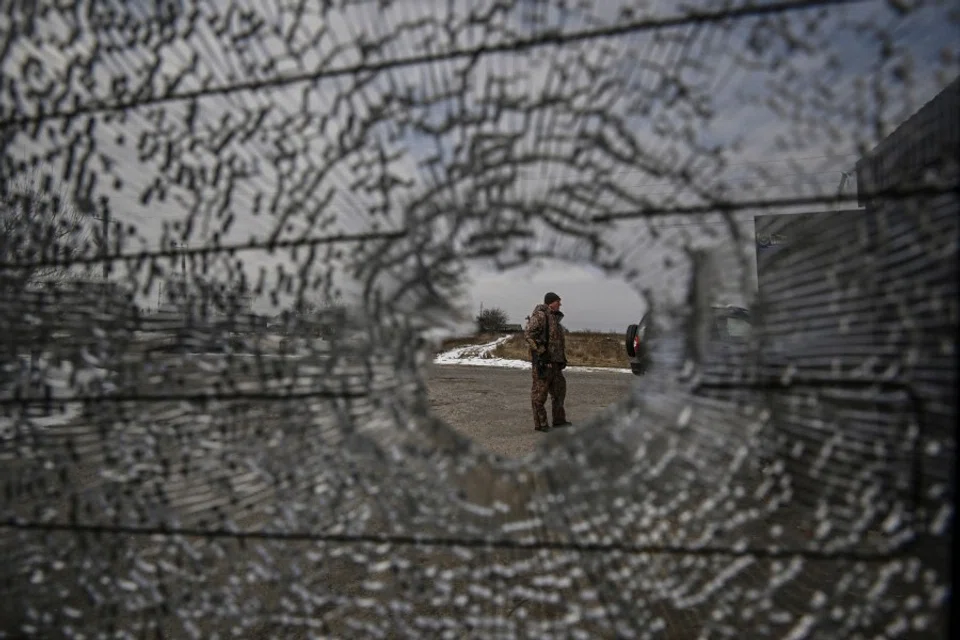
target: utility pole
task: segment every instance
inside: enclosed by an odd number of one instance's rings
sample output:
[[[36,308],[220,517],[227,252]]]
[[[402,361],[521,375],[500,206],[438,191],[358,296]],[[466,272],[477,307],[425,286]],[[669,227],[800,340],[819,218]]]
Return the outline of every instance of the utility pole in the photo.
[[[173,295],[176,298],[169,300],[182,312],[186,297],[186,279],[185,274],[186,270],[185,263],[185,255],[184,251],[186,244],[173,241],[171,245],[175,252],[179,250],[181,257],[181,273],[179,279],[175,277],[175,270],[171,270],[170,276],[173,277],[174,291]]]
[[[185,277],[186,271],[185,261],[186,255],[186,250],[188,246],[185,242],[177,243],[179,242],[172,242],[171,245],[174,249],[179,249],[181,256],[181,275]]]
[[[841,196],[851,174],[845,171],[842,171],[841,181],[838,187],[837,195]]]
[[[89,200],[81,205],[84,212],[90,218],[101,222],[100,243],[100,253],[103,264],[102,280],[103,279],[100,295],[103,308],[107,308],[109,298],[108,291],[108,282],[110,270],[109,237],[109,231],[111,223],[111,218],[107,198],[101,197],[99,202],[100,206],[100,215],[96,214],[94,205]]]
[[[99,215],[95,212],[95,207],[91,202],[87,201],[81,205],[84,214],[92,220],[96,220],[101,222],[100,245],[100,252],[103,263],[103,279],[107,281],[110,269],[109,260],[109,231],[111,220],[110,211],[107,205],[107,200],[103,197],[100,201],[101,211]]]
[[[105,205],[100,219],[102,223],[102,246],[104,262],[103,265],[103,279],[107,281],[109,273],[109,254],[109,231],[110,217],[109,210]]]

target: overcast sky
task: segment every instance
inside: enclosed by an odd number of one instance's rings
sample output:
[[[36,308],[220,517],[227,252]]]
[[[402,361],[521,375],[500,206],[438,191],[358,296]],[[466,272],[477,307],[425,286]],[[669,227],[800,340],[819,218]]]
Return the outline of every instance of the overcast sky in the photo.
[[[550,290],[562,297],[562,310],[565,314],[564,325],[571,330],[623,331],[627,325],[637,321],[647,307],[641,297],[623,278],[608,275],[595,268],[558,261],[543,261],[526,267],[520,267],[500,273],[475,269],[463,304],[477,314],[482,303],[484,308],[500,307],[508,314],[510,323],[523,323],[536,304],[542,303],[544,294]]]
[[[519,323],[549,289],[563,296],[568,328],[621,331],[646,309],[639,291],[647,288],[659,299],[684,297],[684,246],[713,245],[730,252],[749,250],[754,210],[735,215],[742,237],[737,247],[721,217],[656,215],[655,220],[591,224],[592,215],[698,205],[722,192],[736,200],[834,193],[863,150],[934,95],[957,71],[955,28],[942,7],[926,6],[902,19],[883,2],[831,8],[816,30],[800,33],[820,13],[794,13],[782,22],[744,20],[733,30],[715,25],[689,25],[576,44],[478,56],[464,91],[459,85],[468,59],[396,67],[371,75],[351,91],[349,75],[309,82],[269,83],[279,76],[508,40],[545,28],[573,30],[624,19],[620,2],[603,0],[588,11],[559,11],[559,3],[517,3],[494,31],[462,26],[458,41],[428,20],[452,10],[459,21],[493,3],[407,0],[386,7],[372,1],[294,21],[290,11],[273,2],[249,3],[247,19],[224,3],[195,2],[200,20],[189,30],[181,19],[174,37],[128,45],[118,30],[91,27],[79,13],[39,18],[31,38],[18,38],[3,61],[2,74],[26,81],[22,92],[0,96],[0,106],[36,113],[29,91],[62,84],[69,89],[58,105],[135,99],[134,88],[142,95],[176,83],[176,93],[261,79],[265,87],[153,104],[19,133],[6,153],[21,161],[34,155],[75,195],[86,190],[108,197],[113,218],[137,228],[132,247],[157,248],[170,224],[192,217],[190,247],[371,231],[412,231],[411,238],[367,257],[354,243],[322,248],[309,264],[303,250],[220,255],[205,269],[223,278],[237,267],[270,290],[292,283],[331,283],[347,300],[363,294],[373,259],[396,259],[393,268],[377,272],[374,285],[388,295],[404,290],[412,274],[444,271],[480,237],[502,236],[503,256],[547,254],[563,258],[557,263],[498,272],[469,259],[457,307],[474,316],[481,305],[503,307]],[[883,61],[878,38],[857,24],[894,33],[895,53]],[[425,292],[415,287],[396,306],[413,314],[424,306]],[[526,114],[488,105],[494,93],[501,104],[544,101]],[[365,61],[356,45],[361,33],[365,42],[385,41],[380,53]],[[642,10],[647,17],[672,15],[677,5],[663,1]],[[379,109],[392,113],[364,131],[356,124]],[[254,46],[240,36],[260,20],[263,25]],[[619,276],[583,265],[619,264]],[[142,287],[148,278],[143,268],[128,273]],[[259,311],[273,310],[267,294],[256,303]],[[578,157],[577,163],[551,161],[550,156]],[[387,197],[381,189],[386,179],[397,184]],[[147,79],[152,64],[165,79]],[[433,133],[410,125],[414,116]],[[414,106],[398,107],[401,94]],[[146,305],[156,298],[144,289]]]

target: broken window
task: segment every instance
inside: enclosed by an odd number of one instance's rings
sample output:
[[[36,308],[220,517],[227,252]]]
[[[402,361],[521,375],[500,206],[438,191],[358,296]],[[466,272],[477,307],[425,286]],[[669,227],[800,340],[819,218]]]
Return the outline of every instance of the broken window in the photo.
[[[946,625],[953,498],[957,298],[957,16],[945,4],[864,2],[666,3],[542,0],[428,0],[226,3],[186,1],[154,3],[9,3],[0,15],[0,224],[0,546],[0,629],[9,637],[552,637],[779,638],[932,637]],[[629,283],[656,320],[650,369],[624,373],[614,401],[517,459],[481,447],[468,435],[514,386],[486,387],[429,376],[438,333],[470,320],[454,302],[467,285],[467,265],[480,259],[505,272],[543,259],[583,266]],[[54,275],[64,290],[104,279],[133,298],[82,296],[38,311],[37,285]],[[716,306],[750,310],[750,325],[728,316],[725,331],[743,345],[716,350],[709,321]],[[213,315],[185,291],[202,283],[241,294]],[[12,198],[25,191],[50,204],[43,216],[24,216]],[[519,414],[497,437],[529,437],[530,413]],[[571,395],[604,385],[570,372]],[[624,313],[622,332],[641,319]]]

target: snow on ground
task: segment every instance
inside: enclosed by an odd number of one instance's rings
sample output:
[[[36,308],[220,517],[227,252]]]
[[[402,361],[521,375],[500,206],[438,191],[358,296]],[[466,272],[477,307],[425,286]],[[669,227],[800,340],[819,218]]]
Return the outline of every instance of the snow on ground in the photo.
[[[472,345],[456,348],[438,355],[434,359],[434,364],[448,365],[485,366],[505,368],[526,369],[530,367],[530,361],[506,359],[492,356],[492,352],[500,345],[511,339],[509,335],[495,341],[479,345]],[[596,367],[568,366],[564,371],[601,372],[608,372],[631,373],[627,368],[622,369],[606,367]]]
[[[492,360],[508,362],[514,362],[492,357],[492,352],[499,346],[510,340],[512,336],[508,335],[489,343],[478,345],[470,345],[453,349],[435,356],[434,362],[438,364],[463,364],[465,360]]]
[[[82,415],[83,406],[76,402],[60,404],[56,401],[78,395],[90,395],[86,391],[92,384],[96,390],[89,393],[98,393],[115,389],[114,385],[108,381],[108,371],[98,367],[88,366],[76,371],[73,362],[64,361],[57,364],[47,363],[46,358],[41,356],[34,364],[32,368],[28,357],[21,357],[16,364],[9,364],[5,367],[12,383],[20,382],[33,387],[44,398],[48,387],[52,406],[56,409],[46,413],[41,405],[30,408],[41,414],[30,415],[26,422],[31,429],[46,429],[69,424]],[[15,437],[18,424],[24,424],[24,420],[15,414],[0,416],[0,442]],[[0,392],[0,398],[8,400],[13,398],[13,388],[2,388]]]

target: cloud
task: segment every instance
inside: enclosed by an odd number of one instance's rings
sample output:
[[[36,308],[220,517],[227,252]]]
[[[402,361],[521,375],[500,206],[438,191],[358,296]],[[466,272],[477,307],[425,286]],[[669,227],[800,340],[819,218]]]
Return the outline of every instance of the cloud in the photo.
[[[928,5],[899,19],[890,8],[873,4],[672,28],[515,52],[507,51],[310,80],[311,70],[348,67],[503,42],[550,30],[556,34],[640,17],[658,19],[677,11],[610,2],[570,11],[549,3],[348,2],[338,10],[297,10],[278,3],[240,3],[234,8],[184,1],[180,18],[170,28],[144,27],[136,40],[118,27],[91,29],[80,13],[48,12],[31,36],[20,35],[0,63],[4,77],[17,79],[18,95],[2,97],[3,113],[35,114],[41,103],[59,108],[115,100],[146,103],[120,112],[103,112],[20,132],[5,151],[18,160],[34,156],[72,185],[76,195],[107,195],[114,218],[135,225],[144,247],[159,247],[165,229],[193,215],[191,246],[381,230],[408,230],[409,239],[387,244],[345,245],[319,251],[308,264],[307,251],[255,252],[223,257],[210,268],[227,274],[240,258],[247,277],[281,289],[308,279],[355,296],[376,287],[402,309],[416,309],[430,292],[411,278],[439,281],[438,296],[451,295],[462,270],[479,273],[475,258],[499,251],[503,265],[524,263],[530,256],[557,256],[576,264],[618,265],[630,286],[676,296],[684,284],[684,246],[704,244],[748,252],[754,209],[735,214],[740,246],[734,248],[729,221],[718,215],[659,215],[655,220],[599,225],[590,220],[599,214],[700,205],[719,195],[738,200],[833,194],[863,147],[903,118],[905,107],[931,97],[956,60],[943,56],[950,24],[943,9]],[[907,81],[887,83],[885,108],[857,110],[876,98],[856,92],[865,74],[889,80],[912,59]],[[250,88],[180,100],[155,100],[171,91],[205,93],[213,87],[247,83]],[[895,35],[896,49],[887,60],[877,51],[875,22]],[[51,86],[62,93],[55,105],[42,95]],[[603,323],[600,311],[584,322]]]
[[[485,308],[500,307],[509,315],[510,322],[523,324],[535,305],[542,303],[546,291],[554,291],[561,295],[566,316],[564,323],[570,330],[591,330],[621,332],[630,324],[636,322],[646,310],[646,303],[623,279],[610,276],[590,267],[552,260],[544,260],[539,263],[498,273],[478,271],[471,273],[469,292],[460,302],[461,306],[476,316],[482,303]]]

